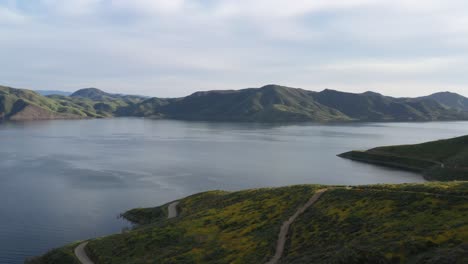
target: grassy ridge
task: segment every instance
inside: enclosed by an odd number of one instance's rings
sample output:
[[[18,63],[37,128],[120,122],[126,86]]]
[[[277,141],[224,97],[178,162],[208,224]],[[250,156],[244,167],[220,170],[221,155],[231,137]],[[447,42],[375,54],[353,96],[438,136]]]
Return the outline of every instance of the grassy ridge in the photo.
[[[468,136],[464,136],[451,139],[435,141],[421,144],[381,147],[376,148],[365,151],[352,151],[338,155],[341,157],[363,162],[399,168],[407,170],[421,172],[429,180],[438,180],[442,181],[459,180],[468,180]]]
[[[359,186],[350,188],[330,187],[326,194],[293,223],[282,263],[466,263],[468,251],[468,183],[464,182]],[[96,263],[265,263],[273,254],[280,225],[312,196],[314,191],[325,186],[311,185],[300,185],[287,187],[230,192],[216,191],[201,193],[180,200],[178,209],[180,214],[177,218],[167,220],[167,204],[159,207],[134,209],[124,213],[125,217],[142,224],[133,230],[126,233],[90,240],[88,250]],[[47,261],[46,256],[57,256],[71,247],[67,247],[50,252],[35,263],[61,263]]]
[[[467,195],[468,183],[437,183],[421,185],[385,185],[361,187],[356,187],[349,190],[343,189],[332,190],[325,194],[314,206],[313,210],[309,210],[292,225],[291,235],[283,263],[438,263],[466,263],[468,259],[468,199]]]
[[[259,189],[230,193],[217,191],[198,194],[181,200],[179,206],[180,216],[172,221],[168,221],[155,217],[152,223],[140,227],[129,233],[94,240],[89,243],[89,248],[98,263],[145,263],[151,259],[153,263],[245,263],[266,262],[273,253],[278,231],[282,221],[286,218],[311,195],[318,186],[295,186],[271,189]],[[137,216],[144,219],[152,218],[160,209],[154,208],[129,211],[126,217],[132,219]],[[157,213],[164,219],[166,215]]]

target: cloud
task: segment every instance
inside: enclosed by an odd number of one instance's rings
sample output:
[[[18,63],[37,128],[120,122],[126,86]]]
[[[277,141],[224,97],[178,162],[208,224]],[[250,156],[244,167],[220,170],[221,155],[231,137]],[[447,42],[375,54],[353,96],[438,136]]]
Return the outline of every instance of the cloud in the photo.
[[[175,13],[180,11],[187,5],[188,5],[187,1],[183,0],[111,0],[110,4],[112,8],[140,13],[147,14],[170,14]]]
[[[104,0],[65,0],[67,1],[59,0],[39,0],[44,7],[46,12],[51,12],[60,15],[73,15],[71,16],[88,15],[97,12],[98,6],[104,2]]]
[[[15,25],[22,24],[27,22],[27,17],[11,9],[0,6],[0,25]]]
[[[458,68],[461,66],[467,66],[463,59],[454,57],[437,57],[435,58],[426,58],[399,60],[381,60],[376,59],[370,60],[361,60],[348,62],[344,61],[318,66],[321,70],[326,70],[342,72],[367,73],[375,73],[377,72],[389,74],[409,74],[420,73],[427,74],[440,72],[442,70]]]
[[[275,82],[282,84],[319,90],[326,87],[354,91],[373,88],[391,93],[390,88],[409,83],[421,93],[426,93],[425,87],[446,86],[452,88],[464,89],[468,83],[466,75],[468,54],[468,20],[464,14],[468,7],[468,2],[459,0],[442,1],[438,0],[350,0],[346,1],[332,0],[325,1],[247,0],[55,0],[22,1],[0,0],[0,56],[4,66],[0,66],[0,79],[12,86],[70,89],[86,86],[96,86],[113,91],[164,96],[181,96],[196,90],[251,87]],[[410,90],[394,88],[394,95],[403,95]]]

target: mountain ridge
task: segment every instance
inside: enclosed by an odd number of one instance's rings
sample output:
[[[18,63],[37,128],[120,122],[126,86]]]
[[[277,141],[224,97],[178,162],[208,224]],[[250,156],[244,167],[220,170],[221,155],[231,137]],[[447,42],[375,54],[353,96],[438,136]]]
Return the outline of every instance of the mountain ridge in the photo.
[[[343,121],[394,122],[468,120],[468,98],[453,93],[447,94],[443,93],[413,98],[396,98],[369,91],[362,93],[351,93],[328,89],[318,92],[270,84],[259,88],[247,88],[239,90],[223,90],[201,91],[195,92],[187,96],[178,98],[162,98],[108,93],[96,88],[87,88],[78,90],[69,96],[55,95],[44,96],[29,90],[9,88],[5,87],[0,90],[0,116],[4,119],[12,119],[12,104],[19,100],[23,100],[27,105],[32,104],[48,112],[42,115],[23,115],[17,120],[28,120],[62,118],[84,118],[132,116],[143,117],[187,120],[208,121],[257,122],[324,122]]]

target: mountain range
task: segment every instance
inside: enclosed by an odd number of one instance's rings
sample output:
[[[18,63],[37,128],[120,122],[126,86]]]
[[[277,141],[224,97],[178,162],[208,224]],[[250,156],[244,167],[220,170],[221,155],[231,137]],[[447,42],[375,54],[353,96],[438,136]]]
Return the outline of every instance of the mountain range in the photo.
[[[188,120],[252,122],[305,122],[356,121],[429,121],[468,120],[468,98],[454,93],[445,92],[417,98],[396,98],[382,95],[374,92],[356,93],[350,93],[327,89],[319,92],[276,85],[267,85],[260,88],[250,88],[239,90],[221,90],[197,92],[185,97],[177,98],[161,98],[107,93],[95,88],[88,88],[79,90],[69,96],[54,94],[45,96],[30,90],[0,86],[0,119],[15,120],[63,119],[94,118],[128,116]]]

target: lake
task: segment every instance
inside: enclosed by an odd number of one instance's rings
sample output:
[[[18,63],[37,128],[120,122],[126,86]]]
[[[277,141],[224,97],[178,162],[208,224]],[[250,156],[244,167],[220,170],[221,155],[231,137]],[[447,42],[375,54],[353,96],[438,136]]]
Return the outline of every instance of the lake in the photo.
[[[358,184],[418,182],[424,181],[420,175],[349,161],[335,156],[340,153],[355,149],[365,149],[377,146],[421,142],[464,135],[468,130],[468,122],[392,123],[304,124],[273,125],[263,124],[191,122],[126,118],[93,120],[51,121],[0,124],[0,263],[22,263],[26,257],[43,254],[50,249],[74,241],[119,232],[128,224],[117,218],[119,214],[131,208],[156,206],[198,192],[215,189],[232,190],[308,183],[353,185]]]

